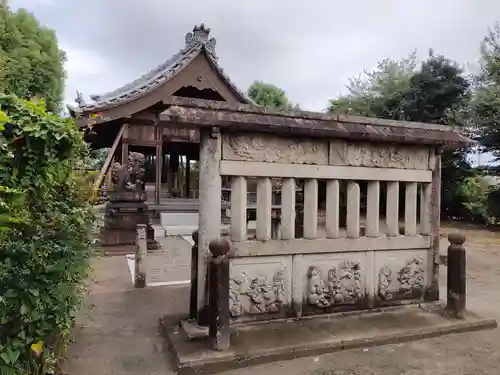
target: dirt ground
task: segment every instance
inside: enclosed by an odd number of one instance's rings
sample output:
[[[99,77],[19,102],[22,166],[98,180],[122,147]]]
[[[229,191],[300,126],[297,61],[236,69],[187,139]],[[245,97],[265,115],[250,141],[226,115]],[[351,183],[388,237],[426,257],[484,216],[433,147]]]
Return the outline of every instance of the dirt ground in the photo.
[[[75,343],[70,346],[68,360],[65,365],[65,371],[70,375],[162,375],[174,373],[162,349],[162,342],[157,329],[157,317],[161,315],[186,313],[188,305],[188,287],[153,287],[146,290],[132,290],[125,257],[114,257],[97,259],[88,299],[91,308],[81,312],[75,332]],[[459,334],[409,343],[348,351],[252,367],[223,373],[227,375],[265,374],[282,375],[460,375],[500,374],[500,331],[494,330],[480,332]],[[461,227],[467,238],[468,308],[485,316],[500,319],[500,234],[472,227]],[[443,266],[441,277],[442,284],[441,297],[445,298],[446,270]],[[457,230],[445,225],[443,232]]]

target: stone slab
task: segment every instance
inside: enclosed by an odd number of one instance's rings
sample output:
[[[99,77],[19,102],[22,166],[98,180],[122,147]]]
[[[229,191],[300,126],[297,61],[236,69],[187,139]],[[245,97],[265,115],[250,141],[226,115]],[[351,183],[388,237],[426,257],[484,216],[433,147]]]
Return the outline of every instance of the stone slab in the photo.
[[[209,374],[271,362],[311,356],[356,348],[361,348],[419,340],[448,334],[497,328],[496,320],[482,317],[469,311],[465,319],[459,320],[447,317],[441,305],[425,305],[405,307],[351,314],[342,314],[298,320],[285,320],[256,324],[240,325],[231,335],[231,348],[226,351],[215,351],[210,349],[208,339],[199,338],[190,341],[179,325],[165,320],[161,320],[161,327],[178,375]]]

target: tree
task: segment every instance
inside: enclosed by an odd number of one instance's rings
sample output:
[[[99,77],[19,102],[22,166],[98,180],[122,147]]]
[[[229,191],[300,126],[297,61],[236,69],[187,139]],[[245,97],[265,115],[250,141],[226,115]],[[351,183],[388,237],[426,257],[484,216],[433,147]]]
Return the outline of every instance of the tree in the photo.
[[[11,12],[5,0],[0,3],[0,90],[28,99],[35,98],[43,99],[48,109],[53,112],[57,112],[61,106],[63,95],[65,73],[64,69],[65,53],[59,48],[54,31],[40,25],[36,18],[24,9]]]
[[[338,99],[330,101],[329,110],[333,112],[340,112],[391,119],[443,124],[453,123],[457,125],[465,125],[465,121],[460,122],[461,117],[457,115],[468,103],[470,96],[470,85],[460,68],[452,61],[441,56],[435,56],[431,50],[428,57],[417,69],[415,54],[399,61],[387,60],[382,61],[373,72],[366,72],[361,76],[351,81],[348,87],[349,93]],[[458,211],[463,212],[461,204],[457,205],[458,187],[463,180],[471,175],[470,166],[466,157],[466,150],[445,151],[442,160],[442,211],[447,216],[456,216]]]
[[[477,78],[477,86],[471,104],[471,113],[472,121],[475,125],[478,131],[480,143],[484,150],[491,153],[496,159],[496,161],[500,161],[500,25],[498,22],[493,28],[489,30],[488,34],[484,39],[481,48],[481,71]]]
[[[255,81],[248,89],[247,94],[256,104],[280,110],[288,110],[299,109],[298,105],[295,105],[291,103],[286,94],[282,89],[274,85],[265,83],[259,81]]]
[[[416,54],[414,51],[407,57],[400,60],[396,60],[386,59],[378,63],[376,68],[370,72],[366,70],[358,76],[350,79],[347,86],[348,94],[330,101],[328,108],[329,112],[342,113],[350,113],[365,116],[374,116],[383,118],[400,119],[405,96],[409,89],[411,76],[416,72],[417,65]]]

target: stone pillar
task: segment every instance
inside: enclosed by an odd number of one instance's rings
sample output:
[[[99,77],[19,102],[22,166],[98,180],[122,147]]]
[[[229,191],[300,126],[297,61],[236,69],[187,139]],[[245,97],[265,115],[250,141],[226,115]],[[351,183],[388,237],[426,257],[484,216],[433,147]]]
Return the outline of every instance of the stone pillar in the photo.
[[[146,224],[137,224],[137,237],[136,244],[135,261],[134,284],[135,288],[144,288],[147,286],[146,273],[147,249]]]
[[[429,260],[428,269],[430,273],[430,278],[426,292],[425,300],[430,301],[439,301],[439,265],[437,261],[440,249],[440,220],[441,198],[441,150],[432,150],[430,160],[430,165],[432,169],[431,202],[431,245],[428,260]]]
[[[460,233],[449,233],[448,238],[450,245],[448,248],[448,262],[447,285],[447,312],[452,316],[459,319],[465,318],[466,302],[466,251],[463,245],[465,241],[465,236]]]
[[[197,306],[200,319],[200,310],[207,305],[206,292],[206,285],[207,267],[209,252],[209,242],[220,237],[221,221],[221,179],[219,171],[219,166],[221,155],[221,138],[218,128],[204,129],[200,131],[200,157],[199,180],[199,219],[198,242],[198,284],[197,291],[198,295]]]
[[[227,240],[216,239],[210,242],[209,248],[212,256],[210,260],[209,267],[209,336],[212,344],[212,348],[216,350],[225,350],[229,348],[230,344],[230,338],[229,325],[230,321],[229,310],[229,291],[230,263],[228,256],[230,245]]]

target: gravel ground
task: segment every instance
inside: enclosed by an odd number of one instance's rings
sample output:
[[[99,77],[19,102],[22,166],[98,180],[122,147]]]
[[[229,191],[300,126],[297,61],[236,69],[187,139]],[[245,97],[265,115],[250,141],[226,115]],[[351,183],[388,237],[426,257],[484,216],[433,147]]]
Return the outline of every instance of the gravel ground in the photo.
[[[188,287],[152,287],[145,290],[133,290],[124,256],[97,259],[93,278],[89,281],[90,293],[88,300],[94,307],[89,311],[81,311],[75,333],[76,343],[70,346],[69,357],[64,370],[70,375],[143,375],[165,375],[173,373],[161,348],[162,342],[157,333],[157,316],[187,311]],[[272,374],[279,375],[464,375],[500,374],[500,333],[496,330],[458,334],[403,344],[355,350],[258,366],[224,373],[228,375]],[[460,228],[467,235],[468,265],[468,309],[500,320],[500,294],[497,289],[500,285],[500,234],[472,228]],[[189,274],[189,250],[171,245],[172,250],[162,255],[168,261],[159,260],[158,274],[182,278]],[[445,297],[446,268],[441,273],[441,297]],[[445,227],[444,231],[454,229]]]

